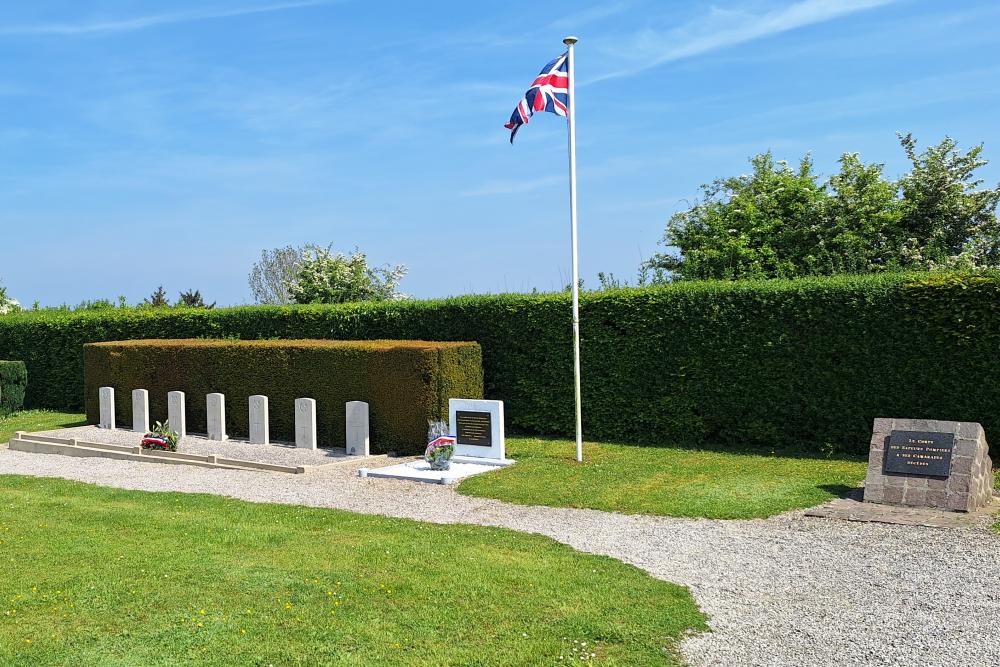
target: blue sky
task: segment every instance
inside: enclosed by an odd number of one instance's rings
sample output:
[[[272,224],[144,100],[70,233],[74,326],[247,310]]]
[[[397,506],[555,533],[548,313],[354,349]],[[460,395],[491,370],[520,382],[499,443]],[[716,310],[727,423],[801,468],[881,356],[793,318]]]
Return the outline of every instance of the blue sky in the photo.
[[[715,177],[746,172],[749,155],[768,149],[792,161],[812,150],[818,170],[829,174],[842,151],[857,151],[895,176],[907,167],[894,133],[912,130],[924,146],[950,133],[964,147],[985,141],[988,182],[1000,181],[1000,30],[1000,4],[983,0],[767,0],[560,2],[469,2],[214,0],[158,2],[97,0],[5,4],[0,11],[0,95],[4,121],[0,128],[0,280],[20,301],[53,305],[121,294],[136,302],[162,283],[171,294],[192,287],[225,305],[250,302],[246,275],[262,248],[309,242],[366,250],[374,262],[408,264],[404,290],[418,297],[560,288],[569,274],[565,120],[538,114],[510,147],[503,124],[538,68],[561,52],[563,35],[577,33],[579,192],[582,276],[592,286],[599,270],[631,278],[641,260],[655,252],[667,218]]]

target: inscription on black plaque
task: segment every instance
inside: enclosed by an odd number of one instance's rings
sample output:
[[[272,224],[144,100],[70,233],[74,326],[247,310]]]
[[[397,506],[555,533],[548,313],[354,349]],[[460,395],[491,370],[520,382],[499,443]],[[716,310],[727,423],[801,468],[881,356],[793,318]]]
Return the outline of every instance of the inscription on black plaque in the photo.
[[[883,469],[885,474],[905,474],[929,477],[948,477],[950,473],[950,464],[955,438],[953,433],[902,431],[892,431],[886,448]]]
[[[492,425],[490,412],[468,411],[456,411],[455,415],[457,443],[465,445],[492,447]]]

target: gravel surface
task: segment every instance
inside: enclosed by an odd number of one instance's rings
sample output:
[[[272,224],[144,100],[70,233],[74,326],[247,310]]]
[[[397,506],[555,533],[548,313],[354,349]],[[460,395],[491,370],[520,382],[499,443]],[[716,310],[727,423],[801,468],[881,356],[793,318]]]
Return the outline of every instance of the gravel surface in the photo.
[[[958,531],[805,518],[800,511],[765,520],[719,521],[619,515],[599,511],[517,506],[494,500],[463,497],[447,486],[355,477],[363,462],[343,464],[307,477],[12,452],[0,447],[0,472],[68,478],[128,489],[211,493],[249,500],[340,508],[359,512],[427,520],[426,503],[433,498],[440,509],[430,515],[437,522],[491,525],[547,535],[582,551],[608,555],[640,567],[656,577],[689,586],[708,617],[713,631],[687,639],[681,647],[691,665],[1000,665],[1000,537],[983,526]]]
[[[343,449],[319,449],[315,450],[299,449],[290,444],[272,443],[267,445],[259,444],[251,444],[242,440],[214,441],[202,436],[188,435],[178,440],[178,452],[202,455],[215,455],[226,458],[290,466],[323,464],[343,460],[345,456]],[[91,442],[135,446],[141,442],[141,434],[123,429],[101,429],[95,426],[83,426],[36,433],[36,434],[65,438],[74,438]]]

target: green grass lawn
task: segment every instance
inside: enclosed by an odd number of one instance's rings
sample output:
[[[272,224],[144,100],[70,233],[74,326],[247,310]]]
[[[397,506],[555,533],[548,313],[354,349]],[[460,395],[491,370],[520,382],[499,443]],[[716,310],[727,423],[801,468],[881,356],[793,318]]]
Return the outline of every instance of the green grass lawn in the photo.
[[[0,475],[0,665],[22,665],[510,665],[561,664],[586,651],[596,653],[595,663],[610,665],[677,665],[674,645],[682,632],[705,629],[704,620],[686,589],[654,579],[635,568],[609,558],[582,554],[547,538],[494,528],[440,525],[300,507],[248,503],[214,496],[115,490],[62,480]]]
[[[459,494],[495,498],[515,503],[588,508],[620,512],[686,517],[733,519],[765,517],[793,509],[809,507],[846,493],[864,480],[866,461],[741,454],[668,448],[654,448],[602,443],[586,444],[583,464],[575,462],[575,444],[569,440],[508,438],[507,452],[519,461],[515,466],[496,472],[469,478],[458,487]]]
[[[85,415],[72,412],[61,412],[41,410],[28,410],[5,416],[0,416],[0,444],[8,442],[15,432],[20,431],[30,432],[35,431],[41,431],[85,425],[86,423]]]

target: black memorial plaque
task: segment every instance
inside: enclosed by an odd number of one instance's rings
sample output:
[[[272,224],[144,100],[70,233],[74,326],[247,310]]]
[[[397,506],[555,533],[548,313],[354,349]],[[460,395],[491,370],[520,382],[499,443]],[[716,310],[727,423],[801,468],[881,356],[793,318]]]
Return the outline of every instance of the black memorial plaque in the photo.
[[[955,437],[953,433],[908,431],[894,431],[890,435],[884,454],[884,465],[883,470],[885,474],[905,474],[929,477],[949,477],[952,452],[955,442]]]
[[[467,445],[487,447],[492,447],[492,425],[490,412],[470,411],[457,411],[455,416],[457,443],[463,445]]]

